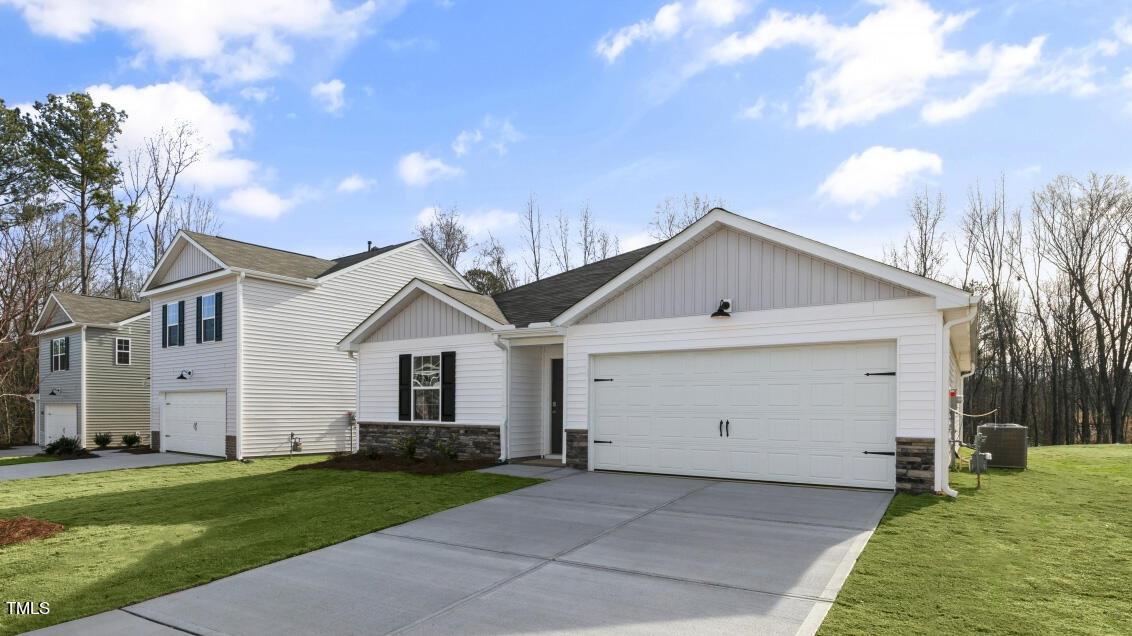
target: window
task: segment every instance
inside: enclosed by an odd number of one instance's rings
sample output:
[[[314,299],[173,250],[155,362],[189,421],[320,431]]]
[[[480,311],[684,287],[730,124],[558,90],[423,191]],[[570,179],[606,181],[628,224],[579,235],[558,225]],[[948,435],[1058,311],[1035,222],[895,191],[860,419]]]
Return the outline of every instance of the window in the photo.
[[[202,340],[205,342],[211,342],[216,340],[216,297],[213,293],[212,295],[201,296],[201,328]]]
[[[439,421],[440,417],[441,367],[441,356],[437,355],[413,356],[412,379],[412,392],[413,420]]]
[[[179,314],[179,303],[172,303],[167,306],[167,339],[170,346],[177,345],[180,341],[179,335],[181,318]]]
[[[122,338],[117,338],[115,342],[115,365],[131,365],[131,343],[130,339]]]
[[[67,338],[57,338],[51,340],[51,371],[59,371],[68,370],[69,366],[68,351],[68,345],[69,343]]]

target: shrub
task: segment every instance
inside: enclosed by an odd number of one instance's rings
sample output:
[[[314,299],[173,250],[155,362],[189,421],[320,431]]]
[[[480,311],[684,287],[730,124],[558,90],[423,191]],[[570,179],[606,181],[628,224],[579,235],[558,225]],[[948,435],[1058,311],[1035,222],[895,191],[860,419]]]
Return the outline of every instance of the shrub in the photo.
[[[371,460],[377,460],[381,458],[381,453],[377,451],[377,450],[373,448],[369,448],[364,451],[364,456]]]
[[[95,443],[99,449],[104,449],[110,444],[112,440],[112,436],[108,433],[103,432],[95,435],[93,439]]]
[[[136,433],[129,434],[123,435],[122,439],[122,443],[128,448],[132,448],[140,443],[140,436]]]
[[[45,448],[45,453],[49,455],[70,455],[74,454],[82,448],[78,438],[63,436],[48,444]]]
[[[435,448],[438,455],[444,459],[454,461],[458,459],[458,453],[455,448],[453,440],[447,440],[443,441],[438,441]]]
[[[398,445],[403,455],[411,459],[415,457],[419,439],[415,436],[410,436],[403,438],[399,441]]]

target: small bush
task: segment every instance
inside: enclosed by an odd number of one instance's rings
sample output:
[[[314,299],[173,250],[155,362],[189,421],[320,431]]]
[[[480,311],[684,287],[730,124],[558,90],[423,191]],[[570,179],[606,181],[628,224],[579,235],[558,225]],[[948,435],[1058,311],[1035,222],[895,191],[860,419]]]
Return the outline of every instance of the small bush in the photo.
[[[103,432],[95,435],[93,439],[96,445],[100,449],[104,449],[110,444],[112,440],[112,436],[108,433]]]
[[[132,448],[136,446],[140,443],[140,436],[136,433],[127,434],[122,436],[122,443],[128,448]]]
[[[404,456],[409,458],[413,458],[415,457],[419,439],[415,436],[408,436],[400,440],[398,444],[399,448]]]
[[[373,448],[369,448],[364,451],[364,455],[371,460],[377,460],[381,458],[381,453],[377,451],[377,450]]]
[[[454,461],[458,459],[458,453],[455,448],[453,440],[446,440],[444,441],[438,441],[435,447],[437,454],[442,458],[447,460]]]
[[[49,455],[71,455],[79,451],[82,447],[77,437],[71,437],[63,436],[48,444],[45,448],[45,453]]]

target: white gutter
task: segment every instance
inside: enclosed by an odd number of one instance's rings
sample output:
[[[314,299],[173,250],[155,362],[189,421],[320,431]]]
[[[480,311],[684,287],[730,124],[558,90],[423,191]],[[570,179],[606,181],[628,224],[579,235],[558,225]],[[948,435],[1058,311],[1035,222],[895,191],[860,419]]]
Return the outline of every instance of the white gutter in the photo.
[[[978,309],[977,304],[969,306],[969,312],[964,316],[944,323],[942,336],[939,340],[940,384],[941,393],[945,393],[946,389],[949,367],[949,357],[947,353],[951,329],[958,325],[968,323],[976,317]],[[936,481],[940,486],[940,491],[950,497],[955,498],[960,494],[949,486],[948,479],[948,473],[950,461],[950,440],[948,439],[941,443],[939,431],[937,431],[936,456]],[[945,416],[941,423],[940,431],[946,430],[947,421]]]
[[[504,363],[505,370],[504,377],[503,395],[504,415],[500,427],[500,431],[501,453],[500,460],[505,462],[508,458],[509,444],[508,445],[507,435],[509,424],[510,400],[510,392],[511,386],[510,382],[511,372],[511,350],[510,343],[502,338],[497,334],[494,344],[502,350],[505,356]]]

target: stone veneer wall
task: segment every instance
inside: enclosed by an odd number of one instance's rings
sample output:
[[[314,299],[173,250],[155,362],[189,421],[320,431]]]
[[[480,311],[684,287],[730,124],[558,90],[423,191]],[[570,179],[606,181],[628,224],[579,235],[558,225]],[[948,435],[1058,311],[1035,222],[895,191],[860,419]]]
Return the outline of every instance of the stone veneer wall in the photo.
[[[450,443],[461,460],[498,460],[501,454],[499,427],[373,422],[358,422],[360,449],[372,449],[382,453],[401,453],[400,441],[410,436],[416,436],[418,440],[417,447],[418,456],[424,456],[435,452],[438,443]]]
[[[565,462],[568,467],[584,470],[588,470],[588,430],[570,430],[566,430]]]
[[[225,452],[226,458],[232,460],[237,459],[237,445],[236,436],[226,435],[225,438]]]
[[[160,451],[160,436],[159,431],[151,431],[149,445],[152,450],[156,451]]]
[[[935,440],[931,438],[907,438],[897,437],[896,442],[896,491],[912,494],[934,492],[934,484]]]

